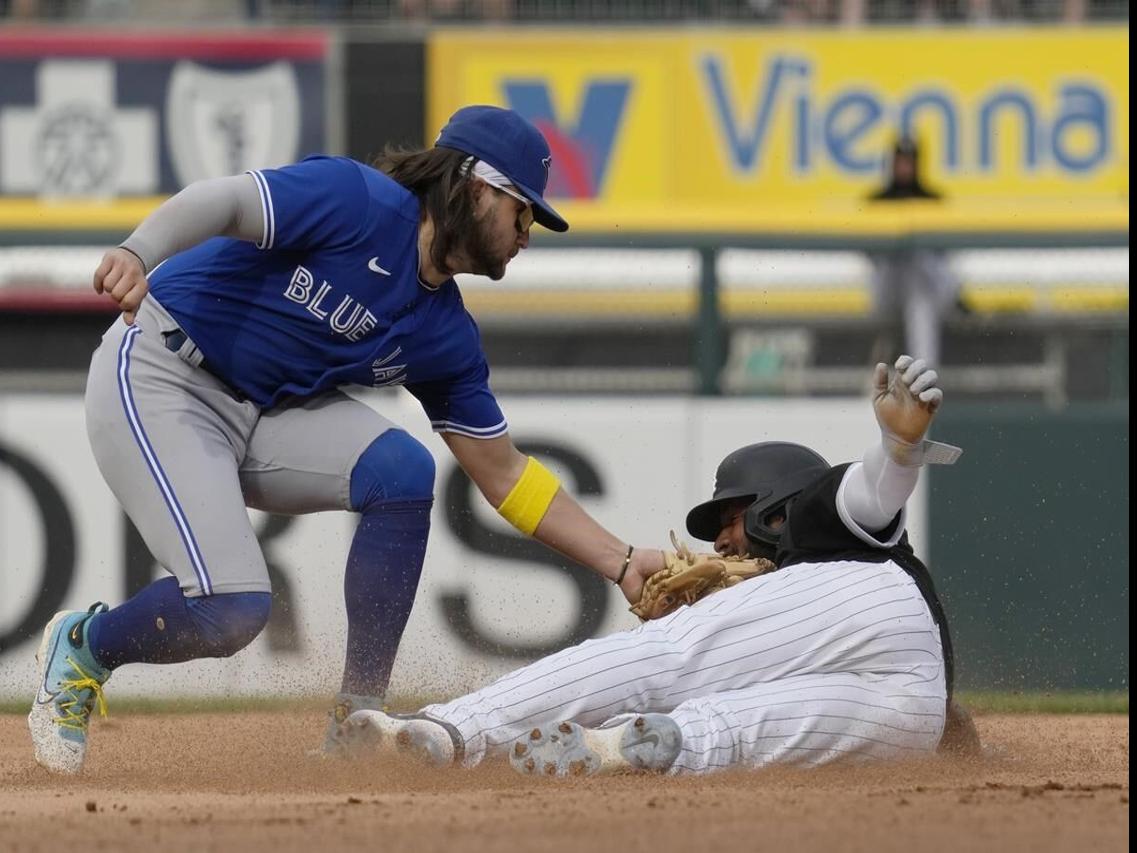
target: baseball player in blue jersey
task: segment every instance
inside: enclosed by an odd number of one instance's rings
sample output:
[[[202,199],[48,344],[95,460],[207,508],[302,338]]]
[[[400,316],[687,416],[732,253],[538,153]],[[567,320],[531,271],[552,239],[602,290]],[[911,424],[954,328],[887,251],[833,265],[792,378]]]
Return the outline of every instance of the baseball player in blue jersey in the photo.
[[[635,629],[588,641],[528,665],[469,695],[404,716],[364,709],[349,716],[344,737],[355,755],[391,748],[409,751],[434,764],[472,764],[504,752],[520,773],[561,776],[637,769],[682,774],[783,763],[817,765],[841,759],[878,760],[931,754],[947,737],[953,749],[967,745],[967,718],[952,702],[952,655],[947,623],[928,571],[906,542],[904,507],[925,462],[953,462],[959,449],[923,440],[942,395],[935,371],[906,356],[897,361],[891,378],[884,364],[877,366],[874,407],[883,435],[856,463],[831,466],[812,449],[785,442],[763,442],[734,451],[718,467],[714,496],[688,513],[687,530],[699,539],[712,540],[721,555],[766,557],[777,570],[735,584]]]
[[[337,720],[356,708],[379,707],[416,591],[427,540],[436,466],[428,451],[402,429],[337,389],[342,385],[403,386],[416,397],[455,457],[492,505],[513,525],[617,583],[631,602],[637,599],[645,578],[661,564],[659,551],[637,550],[600,526],[561,488],[553,473],[515,449],[492,391],[477,328],[452,277],[461,271],[501,279],[510,260],[527,245],[533,222],[561,232],[569,226],[543,198],[552,158],[540,132],[511,110],[475,105],[456,112],[428,151],[387,151],[374,167],[341,157],[311,157],[297,164],[193,184],[155,210],[122,245],[105,254],[93,284],[123,310],[93,356],[85,398],[90,443],[104,478],[168,576],[111,610],[99,603],[86,612],[60,612],[47,624],[38,654],[41,678],[29,721],[37,761],[56,772],[78,772],[84,760],[89,718],[113,669],[134,662],[165,664],[234,654],[254,639],[269,619],[270,589],[266,567],[245,508],[292,514],[338,509],[360,514],[343,578],[349,626],[344,674],[326,746],[336,749]]]

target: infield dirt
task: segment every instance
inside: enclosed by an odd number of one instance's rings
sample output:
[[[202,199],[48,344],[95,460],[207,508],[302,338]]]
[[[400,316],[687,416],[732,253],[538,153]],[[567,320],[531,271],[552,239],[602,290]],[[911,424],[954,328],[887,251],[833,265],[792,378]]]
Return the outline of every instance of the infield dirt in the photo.
[[[988,755],[976,760],[938,758],[898,765],[727,773],[705,778],[616,777],[563,781],[521,778],[496,761],[473,770],[427,770],[399,760],[338,763],[307,755],[322,737],[323,721],[318,712],[149,715],[124,713],[94,724],[86,771],[78,778],[55,778],[35,765],[23,716],[0,715],[0,851],[306,851],[621,851],[775,851],[793,853],[829,851],[1038,851],[1129,850],[1129,716],[987,715],[975,718]]]

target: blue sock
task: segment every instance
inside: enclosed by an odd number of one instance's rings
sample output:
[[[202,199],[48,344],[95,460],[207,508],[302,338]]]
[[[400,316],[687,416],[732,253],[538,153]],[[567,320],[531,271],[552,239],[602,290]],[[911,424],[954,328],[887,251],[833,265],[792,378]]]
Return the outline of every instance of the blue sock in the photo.
[[[402,430],[388,430],[363,452],[353,471],[351,481],[352,506],[362,513],[348,556],[344,584],[348,628],[347,647],[341,691],[356,695],[381,697],[385,694],[400,640],[412,608],[423,563],[430,524],[435,463],[427,450]]]
[[[177,663],[204,657],[224,657],[234,654],[254,639],[267,623],[271,601],[270,593],[237,593],[188,598],[184,596],[176,578],[167,577],[150,584],[122,605],[92,618],[89,623],[87,637],[91,653],[104,668],[113,669],[127,663]]]
[[[348,558],[344,583],[348,628],[346,656],[341,691],[357,695],[381,697],[385,694],[400,640],[411,612],[424,559],[430,523],[431,501],[408,501],[387,504],[362,516],[353,539]]]

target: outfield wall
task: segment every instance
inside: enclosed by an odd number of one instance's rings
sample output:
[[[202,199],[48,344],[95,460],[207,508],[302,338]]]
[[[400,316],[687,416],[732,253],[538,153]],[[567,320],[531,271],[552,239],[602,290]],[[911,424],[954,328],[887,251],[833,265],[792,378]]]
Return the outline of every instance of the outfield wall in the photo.
[[[478,685],[532,657],[590,636],[636,625],[613,586],[520,536],[497,518],[459,470],[409,395],[375,393],[365,398],[428,444],[439,463],[433,524],[423,581],[396,669],[395,689],[419,694],[449,692]],[[541,457],[604,525],[637,543],[664,545],[670,526],[681,530],[687,509],[710,495],[716,465],[724,453],[749,442],[788,436],[820,448],[834,461],[855,456],[877,433],[867,401],[709,403],[691,398],[565,399],[505,397],[502,402],[518,446]],[[32,660],[39,628],[60,607],[85,607],[98,598],[116,604],[156,571],[97,473],[86,439],[81,400],[74,396],[7,395],[0,404],[0,574],[0,695],[20,694],[35,680]],[[355,517],[328,513],[298,518],[254,516],[278,591],[273,624],[250,648],[234,658],[170,668],[132,668],[115,676],[116,693],[273,693],[328,690],[337,683],[343,650],[342,567]],[[912,534],[918,548],[927,547],[923,492],[912,504]]]
[[[911,536],[919,555],[929,558],[954,629],[961,686],[972,689],[1128,689],[1128,412],[1124,406],[1070,407],[1060,413],[1036,407],[961,405],[945,409],[937,434],[966,448],[958,466],[934,470],[911,503]],[[533,657],[575,641],[635,625],[614,588],[505,527],[473,489],[407,395],[373,392],[363,397],[426,442],[439,462],[433,525],[424,578],[396,668],[394,690],[403,693],[451,693],[477,685]],[[806,401],[508,397],[501,399],[519,446],[544,458],[588,509],[613,530],[637,543],[664,544],[669,527],[681,528],[688,507],[708,497],[719,456],[750,441],[787,437],[814,446],[834,461],[856,457],[878,435],[866,399]],[[86,442],[81,401],[77,396],[10,395],[0,398],[0,697],[23,695],[34,679],[33,657],[38,630],[58,607],[83,608],[98,598],[116,604],[157,572],[100,478]],[[332,513],[292,519],[253,513],[276,587],[273,623],[251,647],[232,659],[168,668],[134,667],[115,676],[115,692],[126,694],[275,694],[330,690],[337,681],[343,645],[342,565],[352,529],[352,516]]]

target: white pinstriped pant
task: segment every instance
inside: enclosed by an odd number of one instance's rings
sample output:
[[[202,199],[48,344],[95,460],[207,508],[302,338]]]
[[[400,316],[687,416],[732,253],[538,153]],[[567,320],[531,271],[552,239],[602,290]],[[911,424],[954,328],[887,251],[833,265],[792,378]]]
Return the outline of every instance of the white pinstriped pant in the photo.
[[[916,585],[903,570],[890,561],[801,564],[739,584],[654,622],[563,650],[506,675],[486,687],[448,703],[429,706],[422,711],[456,726],[465,739],[467,766],[507,749],[533,726],[569,719],[586,726],[615,726],[635,713],[669,713],[683,732],[683,748],[670,773],[702,773],[733,766],[758,767],[773,764],[819,765],[840,759],[869,760],[910,757],[935,752],[944,724],[946,689],[940,634]]]

